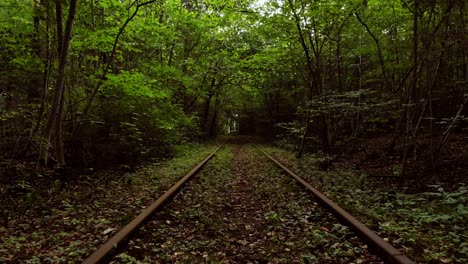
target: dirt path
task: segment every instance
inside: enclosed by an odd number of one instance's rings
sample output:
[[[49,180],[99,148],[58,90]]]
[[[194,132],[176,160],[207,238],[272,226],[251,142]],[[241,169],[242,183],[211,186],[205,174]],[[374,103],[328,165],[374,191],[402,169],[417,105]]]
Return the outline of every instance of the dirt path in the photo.
[[[316,204],[309,194],[280,172],[253,147],[246,145],[231,145],[217,155],[196,178],[189,183],[162,212],[158,213],[129,243],[129,249],[115,257],[114,262],[140,261],[146,263],[380,263],[377,258],[369,254],[365,246],[345,227],[337,223],[335,219]]]

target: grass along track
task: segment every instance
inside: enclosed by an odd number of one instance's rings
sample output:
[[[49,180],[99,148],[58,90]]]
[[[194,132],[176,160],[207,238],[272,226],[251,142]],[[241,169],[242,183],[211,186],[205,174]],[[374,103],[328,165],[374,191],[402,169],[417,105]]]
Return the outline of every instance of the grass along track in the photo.
[[[468,231],[466,227],[467,206],[467,189],[465,184],[461,183],[458,190],[445,190],[440,186],[433,186],[433,191],[416,193],[407,193],[401,185],[392,185],[388,183],[383,183],[378,179],[367,177],[362,171],[351,169],[338,163],[329,171],[319,170],[320,156],[312,155],[306,156],[299,160],[294,157],[294,153],[267,145],[263,147],[268,153],[291,169],[298,175],[308,181],[314,183],[314,186],[373,230],[382,237],[386,238],[391,244],[418,263],[468,263]]]
[[[381,263],[380,259],[369,252],[366,245],[350,230],[337,222],[336,218],[319,206],[309,193],[282,172],[255,148],[249,145],[229,145],[218,153],[192,181],[160,212],[137,232],[129,242],[127,250],[114,257],[113,263],[141,262],[146,263],[166,263],[170,262],[185,263],[372,263]]]
[[[78,263],[95,250],[117,231],[130,221],[146,206],[162,194],[183,175],[202,160],[216,148],[212,145],[194,145],[184,146],[173,159],[145,166],[134,173],[126,173],[118,177],[111,171],[105,171],[97,172],[93,175],[80,177],[73,182],[65,184],[63,188],[53,185],[48,188],[45,192],[40,189],[33,189],[5,203],[13,206],[9,216],[9,222],[7,226],[0,225],[0,263]]]

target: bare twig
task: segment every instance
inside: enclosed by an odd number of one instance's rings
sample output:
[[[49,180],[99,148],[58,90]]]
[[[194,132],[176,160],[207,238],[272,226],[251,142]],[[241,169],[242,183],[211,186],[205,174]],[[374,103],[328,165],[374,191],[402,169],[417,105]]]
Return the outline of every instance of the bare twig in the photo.
[[[457,122],[461,115],[461,113],[468,102],[468,95],[465,95],[465,99],[464,102],[460,105],[459,109],[456,114],[452,121],[443,134],[443,138],[439,141],[439,143],[437,147],[437,157],[442,147],[446,142],[450,134],[451,130],[456,122]]]

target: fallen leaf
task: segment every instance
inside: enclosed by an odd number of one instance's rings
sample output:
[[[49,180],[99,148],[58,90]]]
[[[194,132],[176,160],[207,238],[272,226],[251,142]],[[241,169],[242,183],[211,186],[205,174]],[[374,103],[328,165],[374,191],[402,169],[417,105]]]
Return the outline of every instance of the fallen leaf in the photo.
[[[105,235],[113,231],[114,230],[116,229],[113,228],[108,228],[101,233],[104,235]]]

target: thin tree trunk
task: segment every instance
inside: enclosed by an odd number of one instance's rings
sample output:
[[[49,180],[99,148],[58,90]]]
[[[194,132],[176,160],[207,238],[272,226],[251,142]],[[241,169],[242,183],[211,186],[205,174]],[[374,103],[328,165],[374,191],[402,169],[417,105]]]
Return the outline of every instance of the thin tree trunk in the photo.
[[[34,52],[34,55],[44,61],[44,49],[42,45],[41,36],[41,29],[40,31],[41,23],[41,16],[40,5],[36,0],[34,3],[34,15],[33,20],[34,28],[34,32],[31,39],[31,48]],[[37,99],[41,98],[42,86],[43,79],[41,74],[37,72],[32,74],[27,95],[27,99],[28,103],[36,102]]]
[[[386,88],[388,84],[388,79],[387,77],[385,64],[382,51],[381,48],[381,46],[378,40],[372,32],[368,26],[359,16],[357,12],[355,14],[356,17],[359,21],[365,28],[374,41],[376,45],[378,53],[379,62],[381,67],[382,75],[382,76],[384,80],[384,88]],[[393,91],[393,86],[391,89],[392,93]]]
[[[450,134],[451,130],[460,117],[463,110],[465,106],[468,102],[468,96],[466,96],[466,97],[461,105],[460,105],[458,110],[456,114],[450,124],[444,132],[441,139],[438,144],[436,150],[435,157],[435,159],[436,161],[439,156],[440,152],[443,146],[446,142],[447,141]]]
[[[415,92],[416,93],[418,78],[418,18],[419,0],[414,0],[413,21],[413,73],[412,84],[408,93],[408,102],[406,112],[406,127],[404,141],[404,149],[402,167],[402,174],[404,177],[407,173],[408,151],[408,145],[409,141],[410,133],[413,129],[412,111],[416,98]],[[413,146],[414,148],[417,146]]]
[[[361,114],[360,109],[358,106],[358,109],[356,115],[356,123],[354,131],[354,136],[356,137],[359,133]],[[359,80],[359,90],[362,90],[362,56],[363,55],[359,54],[359,62],[358,66]],[[359,48],[362,48],[362,30],[361,28],[359,35]],[[361,95],[359,92],[358,104],[359,107],[360,106],[361,102]]]
[[[344,90],[343,87],[342,73],[341,64],[341,27],[339,31],[338,35],[339,34],[337,42],[336,51],[337,64],[338,78],[338,82],[339,92],[341,92]]]
[[[213,77],[211,81],[210,91],[209,91],[204,104],[203,112],[200,122],[201,120],[200,126],[201,130],[205,133],[205,136],[208,135],[208,124],[210,109],[211,102],[213,95],[214,97],[215,81],[215,77]]]
[[[31,128],[30,135],[30,139],[25,147],[21,153],[19,153],[19,156],[25,156],[29,151],[33,141],[33,138],[39,130],[43,115],[45,111],[46,99],[49,82],[51,61],[50,41],[49,34],[50,25],[49,20],[50,16],[50,12],[48,3],[45,3],[46,14],[45,15],[45,21],[46,25],[45,32],[45,47],[40,48],[43,49],[43,52],[37,52],[37,56],[41,58],[44,65],[42,76],[42,80],[40,86],[42,88],[40,94],[40,105],[37,116],[36,116]],[[37,36],[37,45],[39,45],[40,40],[40,36]]]
[[[57,129],[57,123],[61,124],[63,106],[62,106],[64,98],[64,91],[65,71],[70,43],[72,35],[72,30],[76,12],[77,0],[70,0],[70,4],[66,26],[64,34],[58,30],[62,28],[62,9],[60,0],[56,0],[57,29],[58,39],[57,41],[59,53],[59,64],[57,82],[56,80],[52,105],[42,136],[44,141],[41,144],[39,156],[39,164],[47,167],[48,157],[48,152],[54,129]],[[63,146],[62,142],[56,143],[56,146]],[[63,149],[57,151],[58,153],[63,151]],[[63,39],[59,37],[63,35]]]
[[[298,158],[298,159],[302,157],[305,143],[305,141],[308,135],[310,118],[310,111],[307,107],[307,112],[306,117],[304,131],[302,136],[301,139],[299,147],[297,151],[296,158]]]
[[[211,137],[215,137],[216,135],[217,122],[218,116],[219,100],[219,96],[216,96],[215,101],[215,103],[213,113],[209,130],[209,136]]]
[[[307,78],[308,92],[308,96],[309,102],[312,98],[313,92],[313,88],[312,80],[317,78],[313,78],[314,74],[312,60],[309,52],[309,48],[307,45],[304,37],[304,33],[301,26],[299,17],[293,4],[292,0],[288,0],[289,5],[292,13],[294,17],[296,26],[300,40],[306,59],[307,67],[308,71]],[[305,142],[309,132],[310,112],[309,107],[307,103],[306,110],[307,111],[305,121],[304,130],[297,152],[296,157],[301,159],[303,152]]]
[[[60,101],[59,112],[57,118],[55,129],[55,145],[56,153],[57,167],[61,167],[65,166],[64,149],[63,136],[63,117],[64,113],[65,99],[66,87],[63,87],[63,89],[62,96]]]

